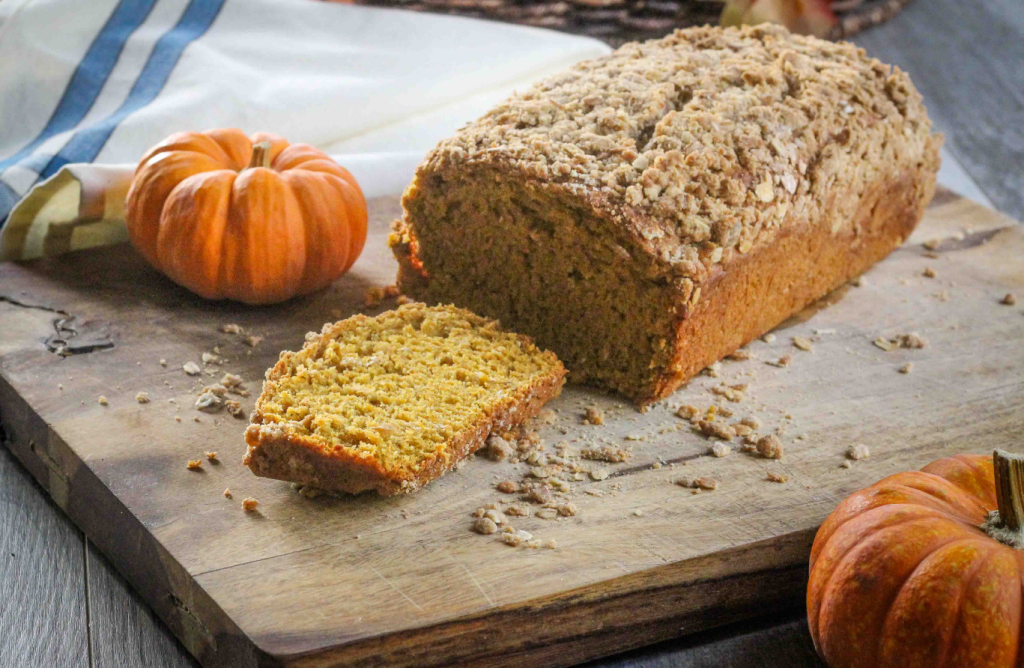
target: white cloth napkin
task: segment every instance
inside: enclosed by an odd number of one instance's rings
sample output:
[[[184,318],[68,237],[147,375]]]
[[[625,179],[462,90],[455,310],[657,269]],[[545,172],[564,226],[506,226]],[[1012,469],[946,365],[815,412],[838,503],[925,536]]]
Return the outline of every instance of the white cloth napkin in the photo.
[[[0,222],[0,259],[24,259],[124,240],[124,195],[137,159],[152,145],[177,130],[235,126],[248,132],[265,131],[322,148],[355,174],[368,197],[402,191],[426,150],[515,90],[577,61],[607,54],[610,48],[598,41],[542,30],[462,18],[297,0],[8,0],[0,3]]]

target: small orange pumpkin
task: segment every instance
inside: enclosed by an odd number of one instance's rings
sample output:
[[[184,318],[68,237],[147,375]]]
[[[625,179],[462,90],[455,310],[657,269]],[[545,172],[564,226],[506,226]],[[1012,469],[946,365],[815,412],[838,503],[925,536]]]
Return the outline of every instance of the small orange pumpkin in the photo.
[[[307,144],[290,144],[282,138],[258,132],[251,139],[238,129],[217,129],[204,132],[183,132],[172,135],[146,153],[138,165],[128,195],[126,215],[130,241],[152,265],[180,285],[207,299],[231,299],[252,304],[273,303],[323,288],[351,267],[365,244],[367,225],[366,202],[354,177],[325,154]]]
[[[1021,493],[1024,484],[1024,457],[999,451],[991,458],[967,454],[937,461],[918,471],[895,474],[845,499],[818,530],[812,549],[807,601],[809,628],[818,653],[834,668],[1013,668],[1021,661],[1022,582],[1024,555],[1018,548],[1024,516]]]

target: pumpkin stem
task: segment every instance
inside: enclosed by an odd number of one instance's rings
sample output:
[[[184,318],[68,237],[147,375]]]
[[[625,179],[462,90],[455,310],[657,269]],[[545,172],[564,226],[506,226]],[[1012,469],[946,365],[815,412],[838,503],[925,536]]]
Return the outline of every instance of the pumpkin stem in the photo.
[[[1002,450],[995,450],[993,454],[994,476],[998,511],[1001,522],[1005,527],[1014,531],[1020,531],[1024,522],[1024,455],[1010,453]]]
[[[259,167],[266,168],[270,168],[270,150],[272,145],[270,141],[261,141],[253,146],[253,150],[251,160],[247,168],[255,168]]]

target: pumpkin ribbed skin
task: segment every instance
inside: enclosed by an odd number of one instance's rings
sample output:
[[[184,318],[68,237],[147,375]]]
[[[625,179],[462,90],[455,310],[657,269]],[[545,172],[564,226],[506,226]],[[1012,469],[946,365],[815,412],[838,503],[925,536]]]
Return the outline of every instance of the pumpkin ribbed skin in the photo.
[[[278,137],[258,132],[250,138],[237,129],[219,129],[206,132],[178,132],[151,149],[140,162],[129,190],[126,215],[130,241],[149,262],[175,282],[208,299],[231,299],[252,304],[277,302],[323,288],[351,267],[365,244],[367,228],[366,202],[353,176],[323,153],[305,144],[292,145]],[[267,166],[250,166],[255,145],[268,141]]]
[[[979,526],[997,505],[992,458],[982,456],[962,455],[934,462],[918,471],[895,474],[845,499],[819,529],[812,548],[807,601],[809,628],[818,652],[832,668],[1012,668],[1018,665],[1022,590],[1022,553],[989,537]]]

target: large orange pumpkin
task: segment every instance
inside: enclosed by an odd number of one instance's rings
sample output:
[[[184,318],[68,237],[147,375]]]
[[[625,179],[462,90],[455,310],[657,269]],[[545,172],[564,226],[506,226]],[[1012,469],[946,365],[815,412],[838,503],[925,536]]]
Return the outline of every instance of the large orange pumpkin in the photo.
[[[939,460],[918,471],[895,474],[845,499],[819,529],[812,549],[807,600],[809,628],[818,652],[832,668],[1010,668],[1021,664],[1022,581],[1024,554],[1011,544],[1021,538],[1021,489],[1024,485],[1024,459],[998,450],[994,458],[966,455]]]
[[[231,299],[252,304],[272,303],[321,289],[352,267],[366,240],[367,216],[365,199],[352,174],[310,145],[290,143],[273,135],[257,133],[251,139],[238,129],[218,129],[205,132],[177,132],[150,150],[139,163],[128,194],[126,217],[131,243],[155,267],[177,283],[208,299]]]

